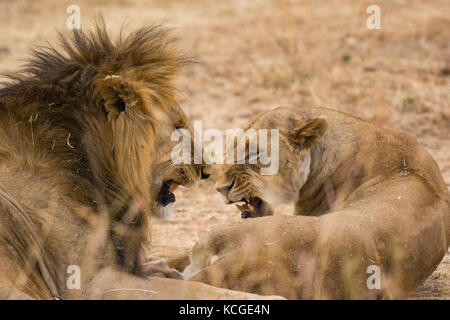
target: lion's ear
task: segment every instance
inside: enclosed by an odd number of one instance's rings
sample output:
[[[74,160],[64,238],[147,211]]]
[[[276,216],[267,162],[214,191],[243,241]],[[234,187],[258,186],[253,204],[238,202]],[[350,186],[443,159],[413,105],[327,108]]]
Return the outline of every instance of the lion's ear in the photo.
[[[126,109],[136,103],[137,98],[134,92],[131,87],[121,76],[117,75],[109,75],[102,80],[100,93],[105,102],[104,105],[106,112],[111,113],[120,114],[126,112]]]
[[[323,135],[326,131],[328,126],[328,122],[325,118],[321,117],[313,120],[304,126],[300,128],[294,130],[294,132],[290,133],[289,138],[297,145],[303,148],[309,148],[317,142]]]

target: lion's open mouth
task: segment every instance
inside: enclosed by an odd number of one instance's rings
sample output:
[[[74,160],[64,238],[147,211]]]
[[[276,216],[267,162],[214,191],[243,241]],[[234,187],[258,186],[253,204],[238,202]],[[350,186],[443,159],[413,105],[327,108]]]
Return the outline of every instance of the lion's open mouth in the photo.
[[[241,217],[245,219],[246,218],[253,218],[265,216],[274,214],[273,213],[272,207],[265,201],[258,197],[252,197],[248,198],[244,198],[241,200],[245,203],[243,205],[235,204],[237,208],[241,211]]]
[[[157,202],[163,207],[165,207],[171,203],[174,203],[176,200],[174,193],[173,193],[179,185],[173,181],[169,180],[170,181],[165,181],[162,186],[158,195]]]

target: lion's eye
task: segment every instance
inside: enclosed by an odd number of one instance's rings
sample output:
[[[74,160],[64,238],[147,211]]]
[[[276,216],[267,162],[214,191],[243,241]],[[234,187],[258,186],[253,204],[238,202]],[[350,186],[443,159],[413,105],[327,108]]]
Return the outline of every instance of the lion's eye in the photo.
[[[181,119],[175,123],[175,127],[176,129],[180,129],[185,128],[187,124],[187,120],[183,119]]]

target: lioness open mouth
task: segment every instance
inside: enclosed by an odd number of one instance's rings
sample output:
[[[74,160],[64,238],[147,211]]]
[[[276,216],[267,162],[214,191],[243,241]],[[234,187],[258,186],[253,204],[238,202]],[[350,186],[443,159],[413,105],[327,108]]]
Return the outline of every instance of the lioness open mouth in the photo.
[[[166,181],[163,183],[157,198],[157,202],[163,207],[165,207],[171,203],[174,203],[176,200],[174,193],[173,193],[179,185],[173,181],[169,180],[170,181]]]
[[[265,201],[258,197],[251,197],[248,199],[244,198],[241,200],[245,203],[243,205],[235,204],[237,208],[241,211],[241,216],[243,219],[260,217],[264,216],[273,215],[273,211],[271,206]]]

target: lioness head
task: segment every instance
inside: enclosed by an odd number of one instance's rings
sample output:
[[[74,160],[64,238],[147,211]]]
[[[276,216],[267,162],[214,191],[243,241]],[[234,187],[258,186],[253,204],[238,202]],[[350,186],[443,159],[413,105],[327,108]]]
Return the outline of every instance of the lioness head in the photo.
[[[260,134],[259,129],[267,129],[269,136],[267,140],[268,148],[272,153],[270,158],[278,157],[278,173],[267,175],[261,174],[261,169],[266,166],[259,161],[254,164],[248,164],[254,156],[258,159],[262,155],[258,137],[248,137],[245,144],[238,144],[233,146],[237,155],[239,148],[246,148],[240,152],[245,153],[246,164],[239,164],[223,165],[219,171],[216,183],[216,189],[223,195],[226,203],[243,203],[237,206],[242,213],[243,218],[264,216],[273,214],[272,205],[280,203],[288,203],[295,202],[298,198],[299,191],[306,181],[309,175],[311,162],[310,149],[320,139],[327,129],[328,124],[326,118],[305,119],[286,108],[279,108],[260,114],[251,119],[246,126],[244,130],[253,129]],[[278,154],[276,154],[277,148],[270,137],[271,133],[270,129],[279,129],[279,139],[274,140],[278,145]],[[256,153],[249,152],[249,145],[253,142],[258,146]],[[256,138],[258,141],[251,141]]]

